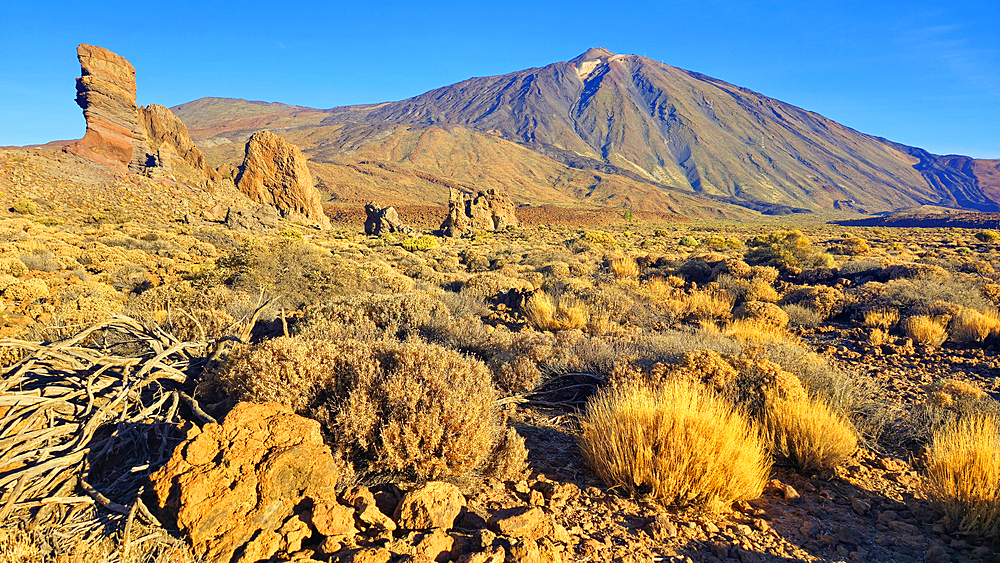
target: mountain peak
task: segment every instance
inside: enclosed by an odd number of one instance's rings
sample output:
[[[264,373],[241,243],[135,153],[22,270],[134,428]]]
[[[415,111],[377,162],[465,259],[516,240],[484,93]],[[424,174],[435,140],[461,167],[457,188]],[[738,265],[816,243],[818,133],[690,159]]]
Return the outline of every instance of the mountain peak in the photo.
[[[590,47],[587,51],[572,59],[569,62],[576,64],[601,59],[606,59],[615,55],[604,47],[596,47],[598,48]]]

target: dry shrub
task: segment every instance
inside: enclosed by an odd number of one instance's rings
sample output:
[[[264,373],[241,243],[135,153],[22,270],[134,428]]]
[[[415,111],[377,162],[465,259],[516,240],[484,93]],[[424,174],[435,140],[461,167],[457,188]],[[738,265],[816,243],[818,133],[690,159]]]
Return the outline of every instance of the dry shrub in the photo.
[[[764,415],[766,398],[776,398],[790,400],[804,400],[809,396],[799,377],[767,358],[765,349],[754,347],[737,356],[729,359],[737,373],[736,378],[730,381],[724,391],[725,395],[756,417]]]
[[[991,303],[995,305],[1000,305],[1000,284],[992,283],[986,283],[980,289],[980,293],[985,297],[990,300]],[[2,271],[1,267],[0,271]]]
[[[391,337],[403,338],[412,335],[430,337],[447,329],[448,325],[456,322],[447,305],[429,294],[420,290],[396,294],[383,294],[365,293],[344,297],[335,297],[324,303],[307,308],[302,320],[294,331],[304,338],[317,338],[331,340],[347,337],[364,340]]]
[[[939,346],[947,340],[948,334],[944,323],[938,318],[925,315],[917,315],[907,318],[903,323],[904,333],[916,343],[927,346]]]
[[[508,272],[491,271],[473,275],[462,286],[461,293],[488,299],[504,292],[512,290],[531,291],[535,288],[525,280],[516,278]]]
[[[496,403],[498,393],[485,366],[454,351],[418,341],[403,343],[390,340],[367,342],[346,339],[337,342],[282,337],[255,346],[234,349],[221,375],[221,384],[234,398],[259,402],[274,401],[288,405],[299,414],[320,420],[333,448],[358,471],[374,478],[382,476],[416,479],[468,478],[496,467],[523,467],[523,443],[508,435]],[[507,479],[515,475],[496,475]]]
[[[641,274],[639,267],[634,258],[630,257],[620,257],[612,260],[611,265],[611,269],[617,278],[633,278],[637,277]]]
[[[755,301],[749,301],[742,304],[735,309],[733,313],[736,319],[745,319],[755,321],[778,328],[786,328],[789,322],[789,317],[787,313],[775,304],[767,302]]]
[[[812,310],[825,319],[835,316],[843,311],[845,303],[845,296],[843,292],[835,288],[820,285],[801,287],[788,292],[780,302],[784,305],[793,304],[805,307]]]
[[[689,293],[682,293],[663,302],[663,307],[677,318],[691,322],[698,321],[709,321],[724,320],[730,318],[734,302],[731,296],[725,292],[719,291],[710,291],[695,290]]]
[[[829,404],[824,401],[801,397],[796,399],[768,398],[764,418],[765,434],[773,445],[775,458],[791,464],[803,472],[827,472],[842,464],[858,447],[856,434],[845,419],[833,411]]]
[[[699,505],[711,510],[729,506],[732,502],[759,497],[768,477],[771,464],[766,448],[757,431],[745,417],[725,400],[697,382],[678,380],[656,389],[640,385],[607,388],[590,399],[581,420],[580,446],[586,463],[610,486],[623,488],[635,495],[648,496],[665,503],[677,506]]]
[[[802,306],[793,304],[780,305],[782,309],[789,316],[789,325],[797,327],[814,328],[820,326],[824,318],[812,310]]]
[[[871,246],[865,239],[847,234],[843,239],[828,247],[829,251],[835,254],[853,256],[864,254],[871,252]]]
[[[18,303],[26,304],[45,297],[49,297],[49,287],[42,279],[29,279],[16,282],[7,287],[3,293],[4,297]]]
[[[736,278],[729,274],[722,274],[717,278],[717,282],[721,288],[732,294],[736,301],[757,301],[774,302],[778,301],[780,297],[778,293],[771,284],[763,279],[757,278],[743,279],[745,278]]]
[[[899,322],[900,315],[898,310],[890,308],[880,308],[871,310],[864,312],[863,324],[868,327],[877,327],[885,330],[889,330]]]
[[[535,292],[525,303],[522,308],[523,312],[529,323],[537,329],[554,331],[572,329],[581,329],[586,327],[590,318],[588,306],[575,298],[563,297],[554,298],[543,292]]]
[[[979,415],[951,422],[933,434],[926,464],[928,498],[941,510],[960,533],[993,538],[1000,536],[1000,424],[994,415]]]
[[[951,339],[960,344],[980,343],[1000,332],[1000,315],[994,310],[989,310],[985,313],[969,308],[962,308],[952,320],[949,329]]]

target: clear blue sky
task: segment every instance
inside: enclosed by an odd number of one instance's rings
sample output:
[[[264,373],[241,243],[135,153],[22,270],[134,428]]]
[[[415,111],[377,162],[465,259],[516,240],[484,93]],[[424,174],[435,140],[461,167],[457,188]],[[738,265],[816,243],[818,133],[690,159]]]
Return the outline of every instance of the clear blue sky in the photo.
[[[129,59],[137,67],[139,103],[172,106],[206,96],[235,97],[323,108],[402,99],[474,76],[500,74],[571,58],[592,46],[603,46],[617,53],[638,54],[734,83],[826,116],[858,130],[942,154],[965,154],[982,158],[1000,158],[1000,1],[767,1],[576,1],[434,2],[307,2],[215,2],[207,6],[194,2],[92,2],[8,2],[3,9],[0,43],[0,145],[24,145],[83,136],[83,115],[74,102],[74,80],[80,72],[74,49],[81,41],[105,47]]]

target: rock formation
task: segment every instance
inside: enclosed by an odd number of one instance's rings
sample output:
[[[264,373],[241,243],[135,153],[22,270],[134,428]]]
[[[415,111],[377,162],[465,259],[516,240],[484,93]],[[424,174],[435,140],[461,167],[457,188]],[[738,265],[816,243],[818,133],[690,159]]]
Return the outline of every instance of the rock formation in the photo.
[[[145,136],[140,123],[136,98],[135,69],[126,59],[104,48],[82,44],[78,48],[78,56],[81,66],[82,75],[77,81],[77,103],[83,109],[86,122],[86,133],[84,138],[65,148],[68,152],[109,167],[121,173],[129,171],[138,172],[146,165],[145,161],[148,150]]]
[[[365,234],[378,236],[385,232],[392,233],[398,232],[403,233],[410,233],[414,230],[400,219],[394,207],[389,207],[381,208],[373,203],[368,203],[365,207],[366,216],[365,227]]]
[[[475,195],[463,193],[452,188],[449,194],[449,215],[442,224],[441,228],[446,236],[459,236],[464,233],[474,231],[490,231],[501,230],[511,226],[519,226],[519,222],[516,216],[514,206],[506,196],[493,189],[482,191]]]
[[[330,221],[323,211],[320,194],[314,185],[312,176],[307,166],[305,157],[296,146],[268,131],[259,131],[251,136],[246,145],[244,162],[236,181],[237,187],[253,201],[274,206],[285,219],[326,229],[330,228]]]
[[[187,177],[193,175],[202,176],[206,179],[217,180],[219,175],[206,161],[201,151],[192,140],[184,123],[167,108],[160,105],[153,104],[139,108],[139,115],[149,149],[146,161],[144,165],[148,167],[153,166],[162,173]]]
[[[318,422],[293,414],[290,408],[274,403],[262,404],[240,403],[219,423],[208,424],[200,431],[194,427],[185,443],[176,448],[170,460],[151,477],[161,508],[176,515],[178,528],[187,533],[195,554],[210,563],[255,562],[269,559],[278,552],[292,553],[301,549],[302,540],[313,535],[312,528],[318,527],[327,532],[349,532],[353,529],[339,521],[346,515],[351,526],[350,510],[338,506],[336,488],[341,474],[329,447],[324,444]]]

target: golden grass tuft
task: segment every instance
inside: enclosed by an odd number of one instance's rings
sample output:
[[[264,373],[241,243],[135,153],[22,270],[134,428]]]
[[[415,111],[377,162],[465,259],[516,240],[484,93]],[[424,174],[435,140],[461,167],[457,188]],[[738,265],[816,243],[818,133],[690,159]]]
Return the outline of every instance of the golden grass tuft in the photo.
[[[879,328],[886,330],[891,329],[895,324],[899,322],[900,316],[898,310],[890,308],[879,308],[870,310],[864,313],[864,317],[863,324],[868,327]]]
[[[948,334],[944,324],[938,319],[930,316],[922,315],[918,315],[907,318],[903,323],[904,333],[916,343],[921,345],[930,346],[940,346],[948,338]]]
[[[963,344],[980,343],[1000,332],[1000,315],[995,311],[989,311],[985,313],[969,308],[962,308],[952,320],[950,327],[950,336],[956,343]]]
[[[610,486],[623,488],[636,495],[646,496],[674,506],[695,505],[714,510],[729,506],[732,502],[759,497],[768,478],[771,463],[766,447],[757,431],[740,411],[735,411],[727,401],[698,382],[680,379],[669,382],[655,389],[638,384],[609,388],[596,395],[588,402],[581,424],[580,446],[586,462]]]
[[[873,346],[879,346],[890,343],[892,339],[888,332],[882,328],[875,327],[870,330],[867,340],[869,344]]]
[[[44,559],[41,547],[35,539],[22,529],[14,527],[0,528],[0,563],[34,563]]]
[[[789,341],[794,341],[794,337],[783,327],[777,326],[771,322],[760,319],[745,318],[734,320],[722,330],[723,334],[751,344],[773,343]]]
[[[589,309],[585,303],[573,298],[564,297],[555,299],[543,292],[535,292],[524,304],[523,311],[529,323],[537,329],[554,331],[586,328],[590,317]]]
[[[832,410],[828,403],[802,396],[795,398],[768,398],[764,419],[765,434],[773,445],[775,458],[792,465],[804,472],[814,472],[829,471],[843,463],[858,448],[857,437],[850,424]]]
[[[611,261],[611,269],[615,276],[620,279],[625,278],[637,278],[641,273],[638,265],[634,259],[630,257],[619,257]]]
[[[680,293],[673,297],[663,300],[663,307],[678,318],[692,320],[724,320],[731,317],[734,300],[726,291],[706,291],[696,290],[689,293]]]
[[[950,520],[960,533],[994,538],[1000,536],[1000,424],[993,415],[974,415],[951,422],[934,433],[928,453],[926,467],[927,477],[926,484],[928,497]]]

